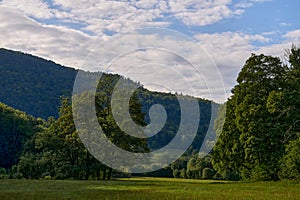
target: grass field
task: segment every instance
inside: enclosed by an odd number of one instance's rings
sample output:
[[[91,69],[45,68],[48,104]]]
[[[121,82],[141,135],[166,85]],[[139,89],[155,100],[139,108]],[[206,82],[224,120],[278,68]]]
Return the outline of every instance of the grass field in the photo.
[[[27,200],[53,199],[57,200],[62,199],[129,199],[131,200],[140,199],[154,199],[156,200],[167,199],[243,199],[300,199],[300,183],[284,181],[278,182],[233,182],[213,181],[193,180],[154,178],[131,178],[129,179],[120,179],[108,181],[83,181],[61,180],[0,180],[0,199],[29,199]]]

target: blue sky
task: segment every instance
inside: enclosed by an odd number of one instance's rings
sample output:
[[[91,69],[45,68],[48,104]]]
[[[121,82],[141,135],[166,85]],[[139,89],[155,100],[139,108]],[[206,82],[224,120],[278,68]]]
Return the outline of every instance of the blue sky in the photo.
[[[109,0],[83,0],[79,1],[65,0],[0,0],[0,47],[17,50],[43,57],[64,65],[85,69],[84,61],[89,52],[98,48],[101,43],[111,40],[119,34],[125,34],[136,29],[151,27],[169,29],[180,32],[201,46],[217,66],[224,84],[226,98],[230,95],[230,90],[234,85],[239,71],[251,53],[261,53],[282,56],[285,50],[293,44],[300,45],[300,28],[299,15],[300,1],[296,0],[191,0],[184,1],[180,0]],[[122,74],[128,74],[128,67],[138,63],[142,60],[146,60],[151,63],[150,56],[155,56],[155,62],[162,62],[167,67],[166,61],[172,56],[164,54],[158,54],[152,51],[129,55],[132,60],[122,60],[124,66],[111,68],[110,71]],[[201,80],[192,74],[188,66],[178,64],[174,70],[180,74],[189,75],[184,79],[191,82],[200,84]],[[202,97],[209,98],[201,88],[195,85],[194,92],[185,89],[186,82],[177,87],[169,90],[187,93]],[[169,44],[169,50],[173,49],[179,41],[170,41],[166,39],[159,42]],[[167,74],[159,77],[172,84],[171,77]],[[163,84],[153,75],[153,85]],[[143,82],[143,75],[131,77]],[[144,39],[151,41],[154,37],[143,35]],[[196,55],[200,52],[191,52],[191,55]],[[186,41],[180,41],[184,47]],[[210,78],[219,79],[218,75]],[[149,73],[149,65],[145,72]],[[217,101],[223,100],[213,99]]]

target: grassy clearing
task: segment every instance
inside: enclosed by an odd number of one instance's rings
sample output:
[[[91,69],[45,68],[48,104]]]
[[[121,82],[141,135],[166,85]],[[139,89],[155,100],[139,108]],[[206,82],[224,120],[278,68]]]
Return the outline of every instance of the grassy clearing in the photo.
[[[139,199],[213,199],[289,199],[300,199],[300,184],[288,181],[274,182],[236,182],[214,181],[193,180],[154,178],[131,178],[129,179],[121,179],[109,181],[83,181],[61,180],[0,180],[0,199],[29,199],[27,200],[53,199],[57,200],[64,199],[128,199],[132,200]]]

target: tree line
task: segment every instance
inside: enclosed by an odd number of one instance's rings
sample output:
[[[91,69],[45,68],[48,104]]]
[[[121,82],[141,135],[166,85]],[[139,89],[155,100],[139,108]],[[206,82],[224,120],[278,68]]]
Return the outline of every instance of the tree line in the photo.
[[[232,90],[232,95],[228,100],[223,108],[222,112],[226,111],[223,129],[219,132],[220,136],[212,153],[212,162],[214,167],[224,178],[232,180],[268,180],[291,179],[299,179],[300,175],[300,98],[300,49],[294,46],[286,52],[284,61],[277,57],[252,54],[243,67],[240,72],[237,79],[237,84]]]
[[[272,56],[252,54],[245,63],[240,72],[237,79],[237,84],[232,90],[232,95],[224,105],[220,106],[219,115],[215,122],[215,129],[219,137],[211,154],[203,158],[199,158],[198,153],[210,121],[212,101],[199,100],[199,105],[202,110],[198,133],[192,145],[184,155],[169,166],[159,171],[142,175],[171,176],[178,178],[241,180],[265,180],[300,179],[300,111],[300,49],[294,46],[286,52],[285,60]],[[18,178],[93,179],[109,179],[113,176],[128,176],[129,174],[118,172],[102,164],[92,156],[81,142],[73,121],[71,101],[69,97],[63,97],[59,109],[59,115],[57,119],[51,117],[47,120],[37,119],[20,111],[15,110],[3,104],[0,104],[0,131],[1,141],[0,173],[5,177]],[[168,115],[167,124],[156,136],[149,139],[139,139],[131,137],[119,128],[112,115],[110,102],[115,85],[122,76],[103,74],[102,78],[98,85],[95,98],[97,117],[98,121],[106,135],[113,143],[128,151],[135,152],[148,152],[154,149],[159,149],[170,141],[176,132],[179,122],[180,110],[175,102],[176,96],[171,94],[152,93],[140,87],[130,100],[130,113],[133,120],[141,126],[145,126],[149,121],[149,116],[147,112],[152,105],[159,103],[165,107]]]
[[[18,154],[14,153],[9,154],[16,160],[8,165],[4,165],[4,158],[0,163],[0,167],[5,168],[10,177],[21,178],[41,178],[45,177],[59,179],[109,179],[113,176],[128,176],[128,175],[111,169],[101,163],[93,157],[81,142],[80,138],[74,124],[71,101],[70,97],[62,97],[58,118],[50,117],[46,120],[39,118],[38,128],[34,125],[28,127],[35,128],[34,131],[22,129],[29,136],[21,142],[22,146],[18,146]],[[130,99],[129,109],[131,116],[135,123],[141,126],[145,126],[150,123],[149,112],[150,107],[158,103],[164,106],[168,116],[165,127],[157,134],[153,137],[145,139],[141,139],[130,136],[120,129],[114,119],[111,106],[112,96],[115,86],[120,79],[129,84],[134,84],[130,79],[126,79],[118,75],[106,74],[102,74],[101,79],[97,87],[96,96],[94,97],[85,94],[81,97],[78,93],[79,100],[84,102],[87,97],[95,98],[95,103],[98,122],[102,129],[110,140],[119,147],[127,151],[144,153],[154,149],[160,148],[172,140],[179,126],[180,107],[174,94],[167,94],[156,92],[151,92],[145,89],[140,84],[137,90]],[[200,147],[199,142],[203,140],[205,131],[210,120],[210,112],[204,112],[201,116],[198,133],[194,142],[190,148],[188,154]],[[211,102],[200,99],[198,99],[199,105],[204,110],[210,111]],[[152,176],[172,176],[169,170],[163,170],[152,174],[145,174]],[[12,126],[12,120],[8,121],[1,121],[0,126]],[[2,131],[0,135],[10,137],[12,130]],[[22,112],[23,115],[35,121],[35,118]],[[180,95],[187,100],[193,97]],[[9,117],[4,111],[2,117]],[[1,150],[7,152],[6,148]],[[13,108],[9,109],[14,112]]]

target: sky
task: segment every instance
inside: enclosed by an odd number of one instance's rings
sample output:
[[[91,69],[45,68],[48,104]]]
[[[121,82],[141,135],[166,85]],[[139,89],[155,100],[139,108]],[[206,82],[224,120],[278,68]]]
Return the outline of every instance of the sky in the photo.
[[[177,92],[210,99],[219,102],[223,102],[231,95],[230,91],[236,83],[236,79],[241,68],[251,53],[260,53],[282,57],[286,49],[290,48],[293,44],[300,45],[300,24],[298,11],[300,7],[300,0],[185,0],[86,0],[77,1],[71,0],[0,0],[0,47],[24,52],[45,58],[66,66],[92,71],[106,71],[120,74],[141,82],[146,87],[153,90]]]

